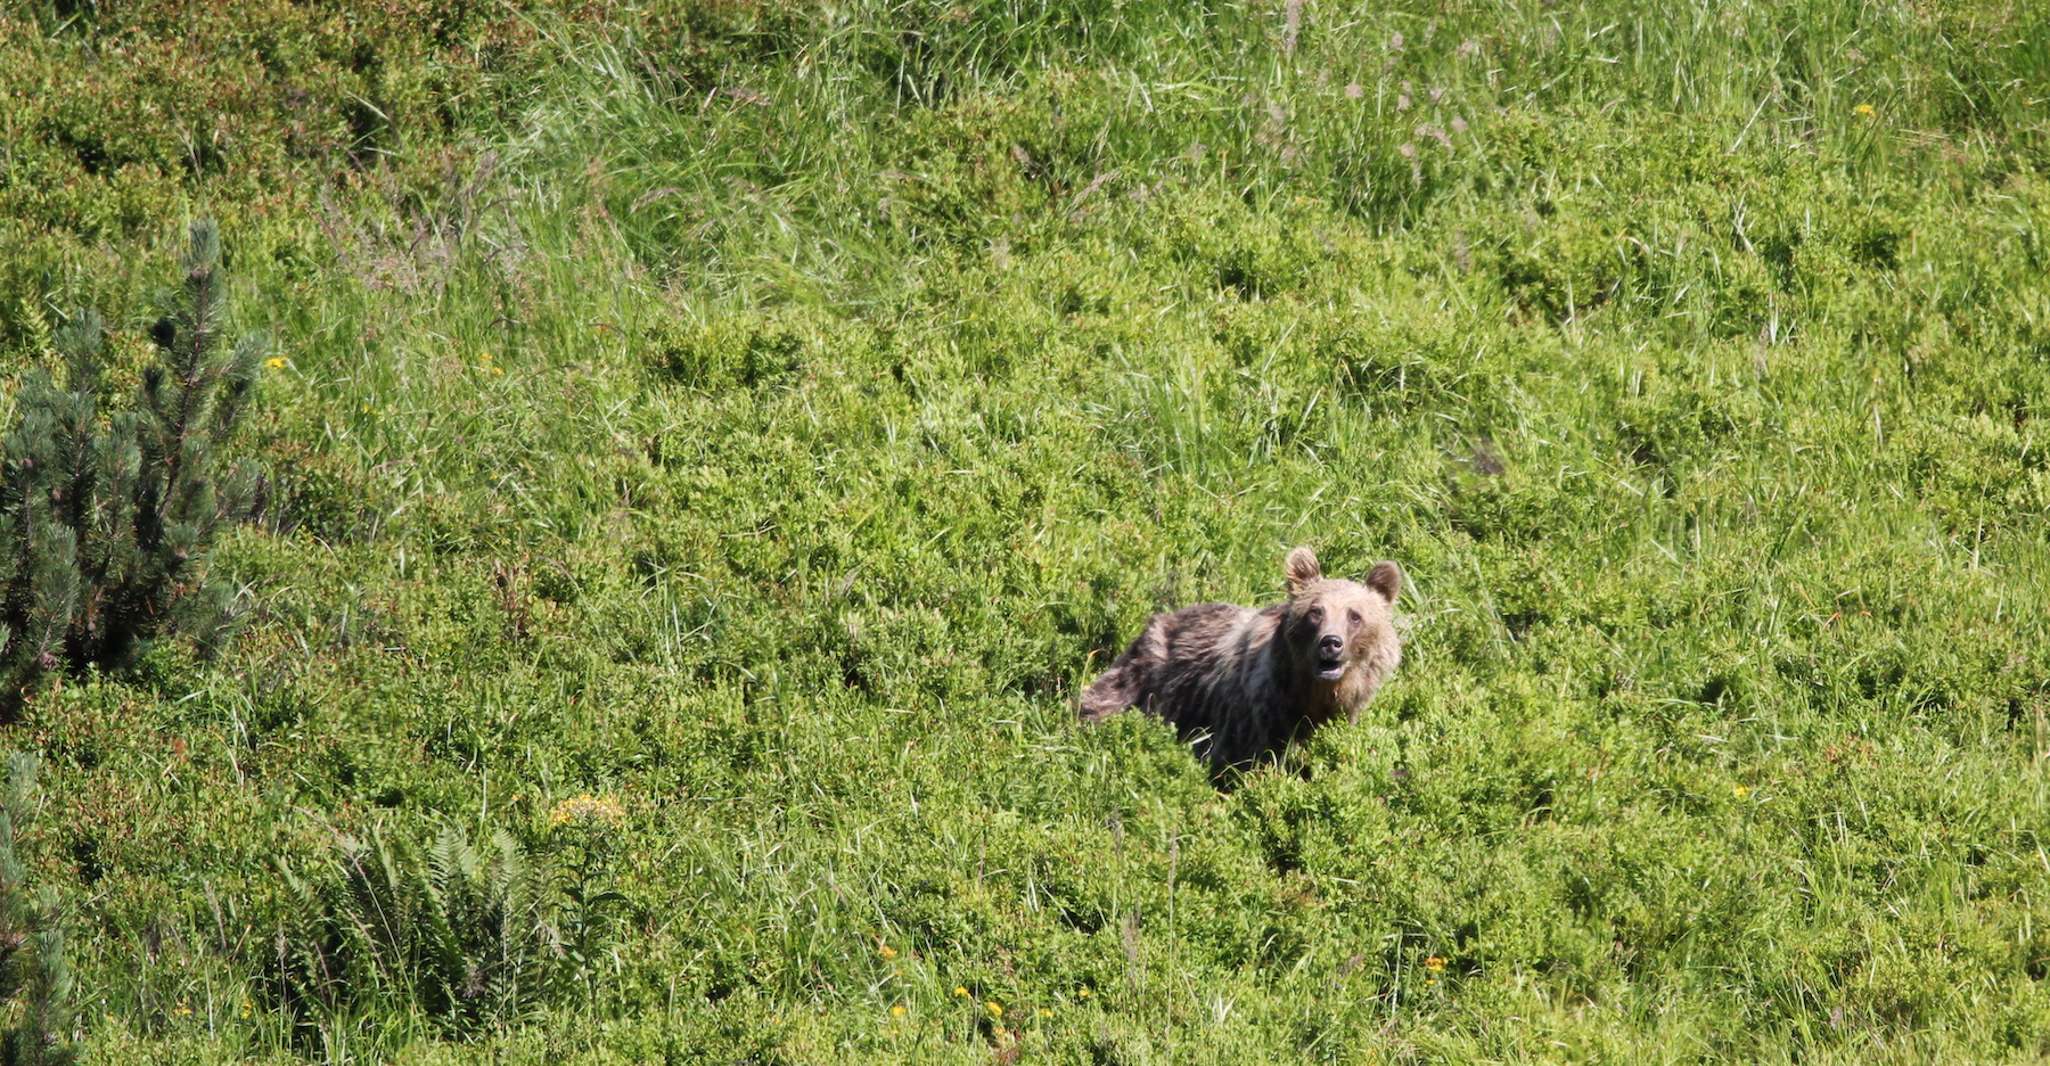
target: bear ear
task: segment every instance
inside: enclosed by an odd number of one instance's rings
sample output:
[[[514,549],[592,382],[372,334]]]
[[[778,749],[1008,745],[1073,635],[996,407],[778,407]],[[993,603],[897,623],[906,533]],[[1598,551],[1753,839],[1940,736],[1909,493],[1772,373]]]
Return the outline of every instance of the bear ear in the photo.
[[[1398,564],[1392,561],[1383,561],[1376,564],[1369,573],[1364,582],[1368,587],[1378,593],[1388,602],[1393,603],[1400,593],[1404,579],[1402,571]]]
[[[1320,565],[1313,551],[1308,546],[1300,546],[1293,549],[1286,558],[1284,567],[1288,591],[1293,595],[1309,582],[1322,576]]]

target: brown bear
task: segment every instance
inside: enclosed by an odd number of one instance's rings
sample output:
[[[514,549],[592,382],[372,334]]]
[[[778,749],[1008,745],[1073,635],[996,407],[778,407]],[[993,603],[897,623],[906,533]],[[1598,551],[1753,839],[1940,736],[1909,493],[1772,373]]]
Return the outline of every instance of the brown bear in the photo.
[[[1343,715],[1353,720],[1397,668],[1402,652],[1392,613],[1404,576],[1394,561],[1376,563],[1362,583],[1325,577],[1312,550],[1297,546],[1285,560],[1287,602],[1259,609],[1211,602],[1153,616],[1135,641],[1079,698],[1080,718],[1091,723],[1135,706],[1168,721],[1218,771],[1274,755],[1317,726]]]

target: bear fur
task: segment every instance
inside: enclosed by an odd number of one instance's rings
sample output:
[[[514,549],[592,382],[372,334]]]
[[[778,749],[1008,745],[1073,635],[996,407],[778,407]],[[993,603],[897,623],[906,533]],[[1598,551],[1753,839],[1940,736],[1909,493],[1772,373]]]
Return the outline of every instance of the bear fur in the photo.
[[[1321,724],[1342,716],[1353,720],[1400,664],[1401,646],[1392,611],[1404,581],[1400,567],[1390,560],[1377,563],[1362,582],[1325,577],[1313,551],[1298,546],[1285,558],[1286,602],[1258,609],[1214,602],[1154,615],[1131,645],[1079,698],[1079,717],[1091,723],[1135,707],[1164,719],[1218,771],[1274,755]]]

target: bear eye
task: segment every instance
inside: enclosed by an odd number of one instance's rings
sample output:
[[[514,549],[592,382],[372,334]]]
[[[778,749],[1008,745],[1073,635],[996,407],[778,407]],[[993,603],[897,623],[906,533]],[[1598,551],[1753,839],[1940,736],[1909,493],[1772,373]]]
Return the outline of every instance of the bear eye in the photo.
[[[1349,621],[1351,625],[1358,626],[1362,621],[1362,615],[1355,609],[1348,612]]]
[[[1314,624],[1320,624],[1324,617],[1324,610],[1320,607],[1313,607],[1308,610],[1306,616],[1309,621]]]

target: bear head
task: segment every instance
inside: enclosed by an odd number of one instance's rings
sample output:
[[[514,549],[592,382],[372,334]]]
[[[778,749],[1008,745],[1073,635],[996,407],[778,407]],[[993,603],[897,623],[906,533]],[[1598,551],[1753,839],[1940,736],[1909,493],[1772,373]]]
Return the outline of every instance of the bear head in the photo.
[[[1285,570],[1288,599],[1282,633],[1297,678],[1309,678],[1312,686],[1332,693],[1338,705],[1354,711],[1372,695],[1400,661],[1400,641],[1394,623],[1393,606],[1404,582],[1401,568],[1392,561],[1378,562],[1361,582],[1324,576],[1315,554],[1307,547],[1297,547],[1286,557]]]

